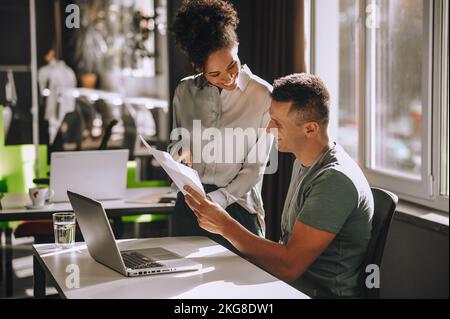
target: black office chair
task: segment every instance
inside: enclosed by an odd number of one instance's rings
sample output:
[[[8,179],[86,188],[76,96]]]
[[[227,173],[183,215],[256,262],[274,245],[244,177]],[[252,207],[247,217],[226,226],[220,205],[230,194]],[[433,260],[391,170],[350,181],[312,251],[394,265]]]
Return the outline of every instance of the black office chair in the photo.
[[[381,268],[381,266],[384,250],[389,230],[396,208],[398,201],[398,197],[394,194],[385,190],[377,188],[372,188],[372,192],[374,199],[374,212],[372,222],[372,236],[369,244],[364,266],[364,272],[367,265],[374,264]],[[376,299],[380,298],[380,288],[374,288],[370,289],[366,287],[365,280],[365,276],[363,276],[364,297],[370,299]]]
[[[107,149],[107,145],[109,141],[112,134],[112,130],[115,125],[118,124],[118,120],[114,119],[112,120],[111,120],[109,124],[106,126],[104,135],[101,142],[100,146],[99,146],[98,150],[105,150]]]

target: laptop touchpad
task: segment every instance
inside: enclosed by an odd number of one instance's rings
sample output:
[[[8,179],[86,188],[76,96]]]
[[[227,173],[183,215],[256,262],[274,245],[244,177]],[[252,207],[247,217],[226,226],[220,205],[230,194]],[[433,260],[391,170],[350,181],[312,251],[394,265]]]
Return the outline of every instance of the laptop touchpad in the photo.
[[[150,248],[146,249],[138,250],[137,251],[142,254],[157,261],[164,260],[179,259],[184,257],[182,257],[174,253],[163,248],[157,247],[153,247],[155,248]]]

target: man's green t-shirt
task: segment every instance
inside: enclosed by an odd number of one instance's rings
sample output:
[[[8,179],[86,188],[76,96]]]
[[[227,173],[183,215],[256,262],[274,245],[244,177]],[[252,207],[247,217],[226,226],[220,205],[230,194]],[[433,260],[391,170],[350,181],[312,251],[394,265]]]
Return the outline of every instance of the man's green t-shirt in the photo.
[[[281,241],[286,244],[291,237],[294,225],[297,220],[311,227],[336,234],[335,238],[325,250],[298,280],[293,285],[313,297],[356,297],[360,295],[361,291],[360,277],[363,271],[363,262],[371,235],[371,225],[374,207],[373,198],[370,187],[360,168],[338,144],[329,146],[314,165],[308,168],[303,166],[298,160],[294,164],[292,177],[283,212],[281,225],[282,229],[282,236]]]

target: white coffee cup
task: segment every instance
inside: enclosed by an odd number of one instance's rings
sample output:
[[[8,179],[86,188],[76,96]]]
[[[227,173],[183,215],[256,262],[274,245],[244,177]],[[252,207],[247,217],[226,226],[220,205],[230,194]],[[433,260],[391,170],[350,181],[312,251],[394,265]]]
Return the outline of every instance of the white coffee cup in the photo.
[[[32,206],[37,209],[42,208],[45,206],[45,202],[53,197],[54,193],[55,192],[46,187],[34,187],[29,189],[29,195],[32,202]]]

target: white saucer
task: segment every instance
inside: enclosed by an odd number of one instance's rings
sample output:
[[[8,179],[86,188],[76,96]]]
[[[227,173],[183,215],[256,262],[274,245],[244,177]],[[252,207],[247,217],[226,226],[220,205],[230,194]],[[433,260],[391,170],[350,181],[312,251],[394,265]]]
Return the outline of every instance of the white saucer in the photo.
[[[38,210],[49,209],[55,204],[48,204],[38,208],[34,206],[31,204],[27,205],[25,205],[26,208],[32,210]]]

